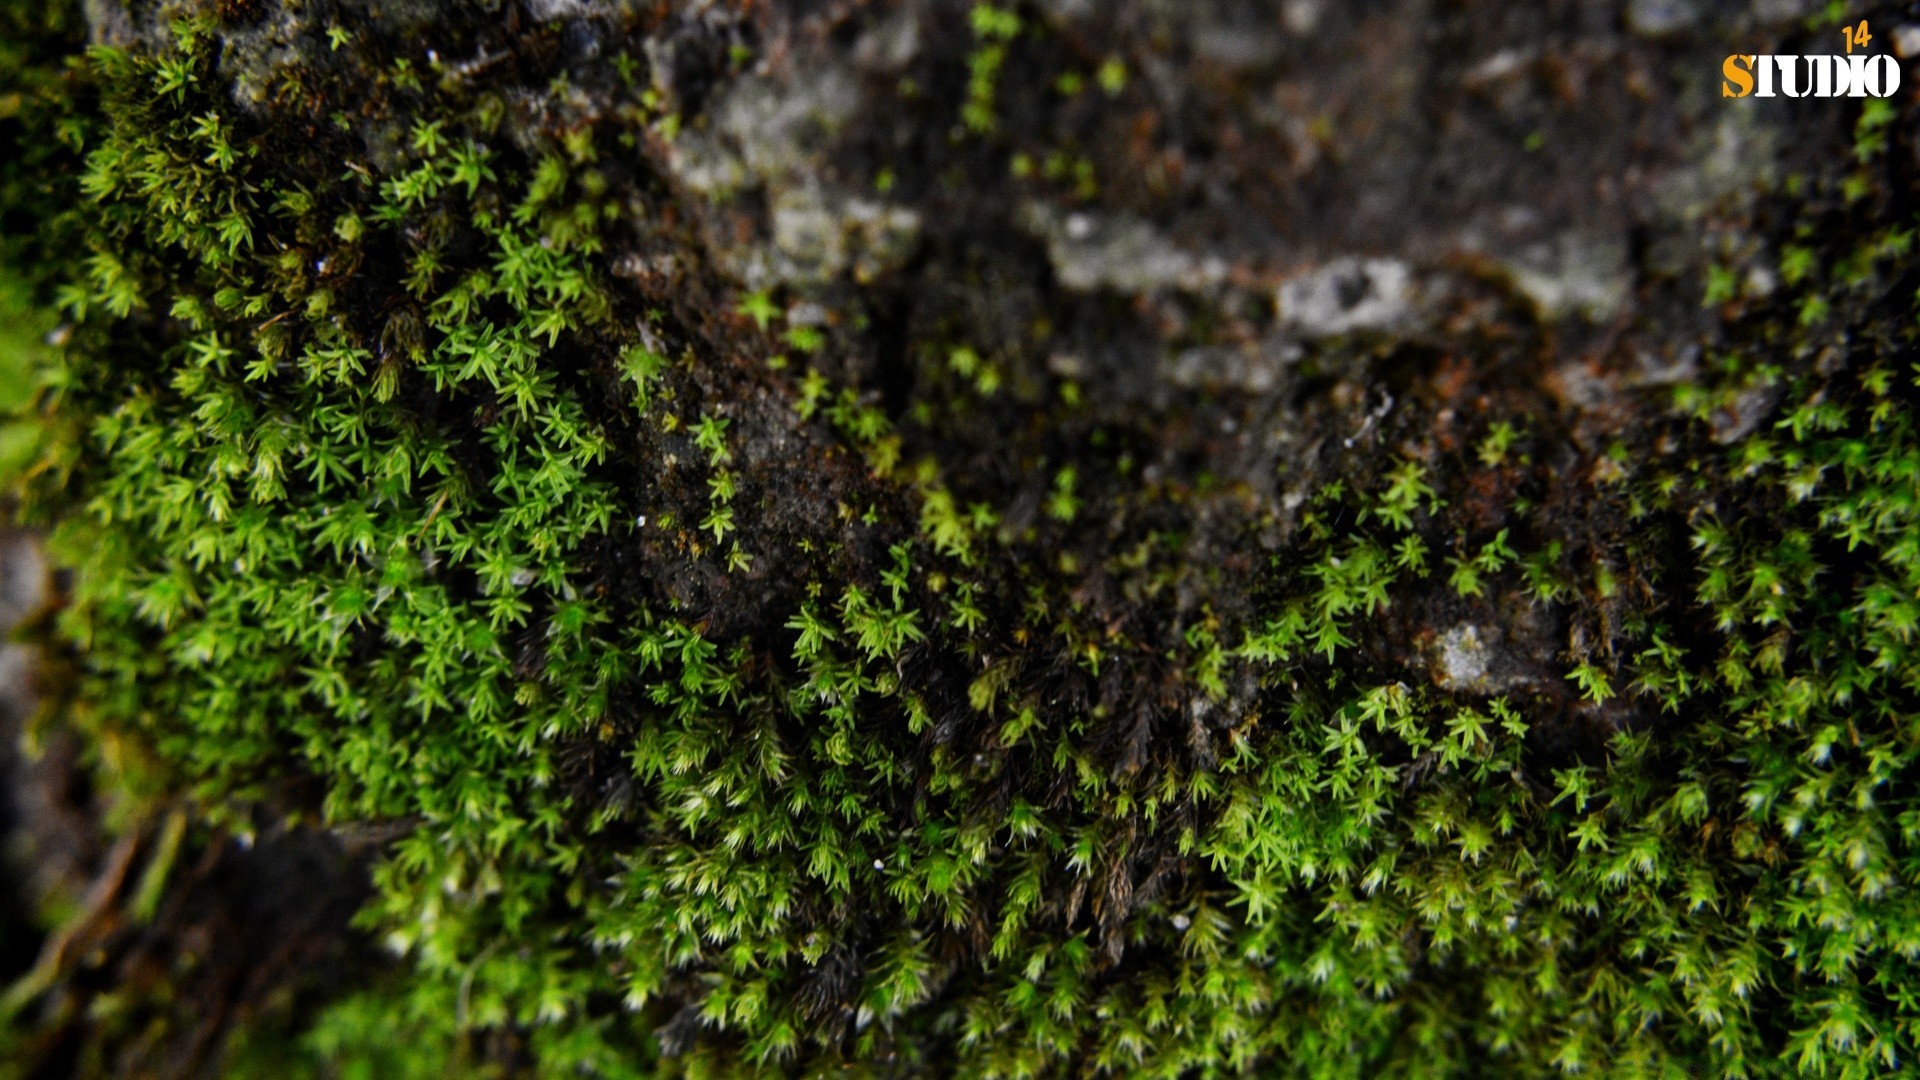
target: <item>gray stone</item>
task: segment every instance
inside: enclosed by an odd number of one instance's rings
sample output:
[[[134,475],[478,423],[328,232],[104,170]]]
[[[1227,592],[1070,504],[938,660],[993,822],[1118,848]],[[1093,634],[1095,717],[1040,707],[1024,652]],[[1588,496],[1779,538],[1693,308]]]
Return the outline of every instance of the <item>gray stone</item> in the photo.
[[[1532,49],[1506,48],[1498,51],[1472,66],[1462,76],[1462,84],[1471,87],[1479,87],[1502,81],[1522,73],[1537,57],[1537,53]]]
[[[1542,676],[1539,629],[1533,616],[1523,616],[1509,625],[1461,622],[1430,641],[1426,658],[1434,685],[1449,692],[1485,695],[1504,693],[1539,680]]]
[[[1319,25],[1326,6],[1325,0],[1285,0],[1281,8],[1282,23],[1289,31],[1297,36],[1305,37],[1315,32]]]
[[[1752,11],[1755,19],[1764,25],[1771,25],[1797,21],[1813,13],[1818,0],[1753,0]]]
[[[1502,263],[1516,288],[1534,304],[1544,318],[1555,320],[1577,315],[1599,322],[1613,317],[1628,299],[1628,248],[1623,239],[1568,232],[1525,247]]]
[[[4,636],[48,603],[51,598],[48,569],[37,540],[30,535],[15,533],[5,536],[0,542],[0,638]]]
[[[757,76],[741,79],[714,108],[716,119],[710,130],[683,132],[672,148],[668,163],[680,180],[694,190],[716,198],[757,182],[777,185],[803,170],[860,105],[858,82],[846,71],[832,66],[782,81]]]
[[[888,73],[896,73],[905,69],[921,51],[921,30],[917,11],[910,7],[902,7],[860,38],[854,49],[854,60],[861,68]]]
[[[1095,0],[1043,0],[1042,7],[1051,19],[1064,22],[1075,20],[1092,14],[1096,9]]]
[[[33,678],[39,667],[36,647],[7,640],[16,628],[47,607],[53,598],[49,570],[37,538],[25,533],[0,533],[0,728],[30,713],[35,699]],[[0,759],[5,759],[6,751],[0,749]]]
[[[83,0],[82,8],[89,27],[90,39],[94,44],[121,47],[131,44],[137,38],[137,32],[124,4],[118,0]]]
[[[1063,287],[1083,293],[1105,288],[1128,294],[1141,294],[1164,288],[1199,289],[1222,282],[1226,275],[1226,266],[1217,260],[1202,260],[1171,242],[1148,222],[1127,216],[1108,216],[1082,212],[1064,215],[1045,203],[1029,203],[1022,211],[1022,224],[1047,243],[1050,260]]]
[[[858,84],[847,71],[830,66],[780,84],[764,79],[744,79],[729,95],[719,111],[722,128],[737,141],[748,167],[760,177],[774,177],[792,167],[803,153],[825,143],[857,109],[861,99]]]
[[[1690,28],[1700,20],[1701,12],[1694,0],[1630,0],[1626,14],[1627,26],[1632,32],[1650,37],[1670,35]]]
[[[1712,435],[1716,442],[1726,446],[1738,441],[1754,431],[1779,402],[1781,390],[1776,386],[1761,385],[1747,388],[1726,408],[1716,413],[1711,420]]]
[[[1690,381],[1698,376],[1701,350],[1696,343],[1671,349],[1667,356],[1644,349],[1636,354],[1637,370],[1630,378],[1638,386],[1668,386]]]
[[[1281,57],[1287,41],[1277,30],[1230,24],[1215,24],[1199,28],[1194,33],[1193,44],[1196,54],[1208,63],[1229,71],[1252,71],[1271,65]]]
[[[587,14],[589,4],[584,0],[527,0],[527,11],[535,19],[544,21],[578,17]]]
[[[1412,270],[1406,263],[1395,259],[1342,257],[1316,271],[1284,282],[1276,294],[1277,313],[1282,326],[1313,339],[1360,331],[1384,330],[1406,323],[1413,312],[1414,290]]]
[[[743,157],[713,132],[682,132],[672,145],[668,158],[669,166],[676,177],[689,189],[711,198],[722,198],[747,186],[749,175]]]
[[[1902,59],[1911,59],[1920,56],[1920,24],[1902,24],[1893,28],[1890,33],[1890,38],[1893,52]]]
[[[1472,691],[1485,687],[1493,654],[1477,627],[1471,624],[1461,624],[1446,632],[1437,643],[1437,661],[1434,674],[1436,683],[1444,689],[1456,691]]]
[[[1206,347],[1193,347],[1176,353],[1164,370],[1167,378],[1176,385],[1189,388],[1213,388],[1230,387],[1258,394],[1268,393],[1278,386],[1285,368],[1293,358],[1281,349]]]
[[[1660,211],[1669,217],[1690,223],[1715,210],[1738,213],[1752,200],[1757,189],[1773,181],[1779,148],[1777,131],[1762,123],[1755,101],[1749,100],[1726,101],[1711,125],[1704,125],[1687,145],[1687,165],[1664,176],[1657,187],[1656,200]]]
[[[910,257],[920,234],[920,218],[917,212],[810,186],[785,189],[774,198],[771,209],[774,248],[780,257],[773,265],[773,276],[788,283],[803,284],[823,282],[851,270],[857,280],[867,281],[898,267]]]

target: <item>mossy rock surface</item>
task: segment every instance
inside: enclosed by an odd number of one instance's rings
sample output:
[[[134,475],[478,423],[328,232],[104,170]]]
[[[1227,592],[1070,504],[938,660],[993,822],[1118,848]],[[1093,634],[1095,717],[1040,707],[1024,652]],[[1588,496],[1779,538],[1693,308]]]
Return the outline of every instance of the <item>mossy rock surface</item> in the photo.
[[[32,752],[5,760],[22,885],[5,902],[3,1051],[20,1075],[532,1076],[1894,1075],[1920,1055],[1920,467],[1915,100],[1726,100],[1725,54],[1840,51],[1842,26],[1870,23],[1875,53],[1920,46],[1902,5],[1119,3],[198,2],[47,4],[0,3],[0,471],[55,573],[47,603],[0,605],[38,651],[40,708],[0,702]]]

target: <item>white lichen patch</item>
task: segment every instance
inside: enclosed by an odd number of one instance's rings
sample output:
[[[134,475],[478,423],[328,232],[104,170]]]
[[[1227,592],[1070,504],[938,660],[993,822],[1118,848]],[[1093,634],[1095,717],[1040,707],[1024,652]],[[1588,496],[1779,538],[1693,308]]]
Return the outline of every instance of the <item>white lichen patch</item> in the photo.
[[[1443,634],[1437,643],[1437,662],[1435,666],[1435,680],[1444,690],[1473,691],[1483,688],[1487,681],[1493,653],[1476,626],[1462,623]]]
[[[1276,310],[1282,325],[1307,337],[1327,337],[1359,331],[1384,330],[1406,323],[1412,315],[1415,297],[1414,276],[1408,264],[1397,259],[1342,257],[1315,271],[1282,283],[1276,294]]]
[[[1435,686],[1445,691],[1481,695],[1499,694],[1536,681],[1541,675],[1539,649],[1527,647],[1538,627],[1502,627],[1497,624],[1462,622],[1428,640],[1425,659]],[[1517,629],[1521,637],[1512,639],[1508,633]]]
[[[1073,291],[1089,292],[1104,288],[1133,295],[1169,288],[1197,290],[1220,284],[1227,276],[1227,264],[1216,258],[1202,258],[1174,243],[1148,222],[1133,217],[1079,212],[1064,215],[1048,204],[1031,203],[1022,210],[1022,222],[1028,231],[1045,241],[1053,268],[1062,285]]]

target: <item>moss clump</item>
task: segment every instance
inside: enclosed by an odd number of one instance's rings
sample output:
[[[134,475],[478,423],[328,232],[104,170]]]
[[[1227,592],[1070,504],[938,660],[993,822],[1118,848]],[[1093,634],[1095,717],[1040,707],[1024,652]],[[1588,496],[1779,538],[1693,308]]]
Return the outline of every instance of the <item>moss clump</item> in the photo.
[[[655,99],[623,76],[585,93],[564,28],[468,29],[464,53],[514,57],[494,76],[417,56],[404,33],[311,17],[288,28],[300,57],[234,103],[243,4],[181,9],[151,45],[89,52],[62,103],[84,160],[75,186],[5,186],[8,218],[57,190],[66,212],[5,250],[15,264],[57,267],[67,333],[34,412],[39,456],[16,486],[71,582],[56,637],[75,665],[47,720],[86,733],[129,827],[189,807],[197,829],[256,830],[256,813],[389,836],[358,925],[400,958],[300,1022],[241,1024],[220,1058],[233,1073],[720,1075],[766,1071],[1005,1076],[1547,1072],[1881,1075],[1915,1061],[1920,807],[1910,790],[1920,681],[1920,464],[1910,242],[1868,145],[1858,174],[1784,206],[1832,218],[1800,244],[1786,299],[1741,322],[1726,360],[1590,452],[1538,417],[1495,417],[1469,442],[1357,451],[1287,513],[1206,474],[1149,482],[1127,464],[1153,427],[1061,422],[1047,459],[1001,489],[933,453],[948,383],[899,406],[830,377],[823,334],[790,326],[782,353],[770,295],[733,287],[675,222],[677,194],[637,149],[660,137]],[[1505,622],[1564,637],[1534,668],[1424,686],[1409,658],[1432,625]],[[166,1009],[124,1000],[89,1052],[133,1055],[166,1033]],[[939,373],[992,397],[998,370],[971,347],[943,345]],[[619,272],[635,235],[684,261],[673,278]],[[981,49],[1003,49],[1015,16],[981,6]],[[992,81],[955,109],[991,117]],[[1026,416],[1079,415],[1067,391]],[[22,1000],[15,1036],[50,1021]]]

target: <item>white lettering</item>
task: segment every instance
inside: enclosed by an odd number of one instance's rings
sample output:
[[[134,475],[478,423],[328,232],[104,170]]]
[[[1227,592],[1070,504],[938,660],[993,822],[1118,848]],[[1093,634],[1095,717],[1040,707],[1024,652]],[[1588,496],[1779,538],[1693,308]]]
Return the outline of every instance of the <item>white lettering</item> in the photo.
[[[1900,66],[1891,55],[1881,54],[1871,58],[1870,62],[1862,67],[1861,83],[1867,93],[1875,97],[1884,98],[1893,96],[1900,88],[1902,73]]]
[[[1847,96],[1858,97],[1865,96],[1866,75],[1865,67],[1873,57],[1864,54],[1845,57],[1846,69],[1845,83],[1847,87],[1845,92]],[[1836,97],[1841,92],[1836,90]]]
[[[1817,55],[1806,58],[1813,77],[1813,85],[1812,96],[1823,97],[1844,96],[1845,88],[1835,90],[1835,73],[1844,79],[1848,77],[1848,70],[1839,57],[1828,55]]]
[[[1800,80],[1800,62],[1806,57],[1798,56],[1777,56],[1773,57],[1778,69],[1780,89],[1785,96],[1798,98],[1805,96],[1808,86]]]
[[[1900,88],[1904,72],[1896,59],[1888,54],[1851,56],[1827,55],[1758,55],[1751,58],[1752,96],[1766,98],[1781,96],[1797,98],[1892,97]],[[1723,90],[1724,96],[1738,97],[1747,96],[1743,69],[1747,56],[1729,57],[1723,70],[1728,83]]]

